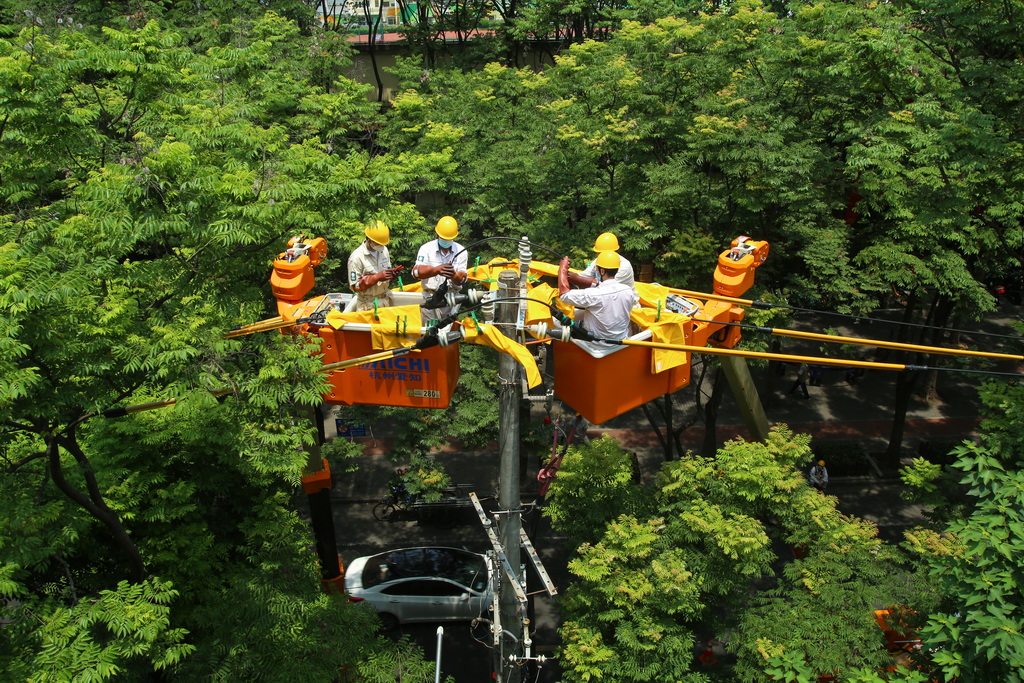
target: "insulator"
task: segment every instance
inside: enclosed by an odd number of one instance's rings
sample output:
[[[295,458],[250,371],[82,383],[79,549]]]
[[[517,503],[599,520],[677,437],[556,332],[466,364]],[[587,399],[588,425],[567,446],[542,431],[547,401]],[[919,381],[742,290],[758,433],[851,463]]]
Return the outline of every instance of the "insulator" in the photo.
[[[532,259],[532,251],[527,236],[523,236],[521,241],[519,243],[519,258],[520,272],[524,273],[528,272]]]

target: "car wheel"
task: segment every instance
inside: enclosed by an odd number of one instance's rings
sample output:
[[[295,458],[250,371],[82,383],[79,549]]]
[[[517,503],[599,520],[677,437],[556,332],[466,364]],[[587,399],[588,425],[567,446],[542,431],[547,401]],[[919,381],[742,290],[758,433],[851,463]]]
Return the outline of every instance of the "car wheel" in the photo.
[[[379,612],[378,616],[380,620],[382,630],[387,631],[391,631],[397,629],[399,625],[399,620],[395,615],[385,612]]]
[[[381,502],[376,504],[373,510],[373,514],[376,519],[380,521],[387,521],[395,514],[395,506],[390,503]]]

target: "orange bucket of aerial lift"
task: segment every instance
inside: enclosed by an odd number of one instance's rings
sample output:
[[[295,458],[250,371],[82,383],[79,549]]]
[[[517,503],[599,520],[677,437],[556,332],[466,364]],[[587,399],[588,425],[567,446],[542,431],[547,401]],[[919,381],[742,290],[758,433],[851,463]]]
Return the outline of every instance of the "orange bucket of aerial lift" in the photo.
[[[714,293],[724,296],[739,297],[751,287],[754,281],[754,271],[766,260],[769,250],[769,244],[765,241],[754,241],[745,236],[740,236],[733,240],[730,249],[726,250],[720,254],[714,276]]]
[[[652,348],[632,346],[609,347],[610,353],[598,356],[592,355],[583,345],[590,347],[599,346],[582,342],[560,343],[554,353],[555,394],[591,423],[598,425],[663,395],[674,392],[688,385],[690,380],[690,366],[686,364],[658,373],[652,372]]]
[[[286,251],[280,254],[273,264],[273,271],[271,277],[271,285],[274,296],[280,301],[292,304],[300,302],[313,287],[315,283],[314,267],[320,264],[327,255],[327,245],[325,240],[318,237],[306,243],[301,236],[290,238]]]
[[[435,347],[328,373],[330,388],[324,396],[324,403],[346,405],[374,405],[439,409],[448,407],[457,384],[460,373],[458,344],[445,347]],[[322,340],[323,362],[327,364],[380,353],[379,349],[373,349],[370,331],[336,330],[326,325],[318,328],[317,332]]]
[[[600,424],[663,395],[672,393],[688,385],[690,381],[689,356],[684,363],[662,370],[654,349],[640,346],[610,346],[574,342],[560,344],[554,354],[555,394],[593,424]],[[702,347],[708,344],[723,348],[734,348],[740,339],[742,329],[734,324],[744,320],[745,310],[731,302],[711,300],[684,314],[686,318],[676,331],[678,342],[688,346]],[[741,236],[732,241],[731,247],[720,254],[714,276],[714,293],[724,297],[738,298],[754,283],[754,271],[768,258],[769,244],[765,241],[757,241]],[[650,340],[650,333],[643,332],[628,338],[635,341]],[[658,302],[659,320],[661,308],[667,300],[663,295]],[[652,306],[648,300],[644,307]]]

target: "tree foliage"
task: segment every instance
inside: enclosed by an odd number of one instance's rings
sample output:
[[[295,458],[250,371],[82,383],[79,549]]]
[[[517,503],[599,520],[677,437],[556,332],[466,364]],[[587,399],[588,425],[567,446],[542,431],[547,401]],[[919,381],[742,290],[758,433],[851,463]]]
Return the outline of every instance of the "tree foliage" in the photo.
[[[873,619],[873,605],[911,599],[913,591],[900,554],[879,540],[874,525],[839,514],[833,500],[814,491],[797,471],[812,458],[807,439],[776,427],[765,443],[730,442],[712,460],[692,455],[663,465],[652,492],[632,482],[630,459],[608,439],[569,452],[551,489],[552,500],[545,511],[555,526],[583,542],[569,568],[577,577],[564,599],[563,654],[573,675],[584,681],[605,677],[634,681],[702,680],[692,652],[697,627],[730,633],[729,649],[738,655],[737,673],[743,680],[764,678],[782,655],[808,673],[822,673],[887,662],[881,633]],[[795,560],[790,547],[803,549]]]
[[[943,676],[965,681],[1020,680],[1024,653],[1024,625],[1020,595],[1024,578],[1017,558],[1024,543],[1024,482],[1020,468],[1022,460],[1019,423],[1023,397],[1020,387],[989,384],[982,393],[988,415],[978,443],[966,443],[952,451],[955,460],[949,468],[966,490],[966,496],[944,501],[946,515],[939,518],[937,528],[919,529],[908,536],[913,548],[923,556],[929,577],[937,587],[942,601],[920,629],[921,638],[934,652],[928,664]],[[918,484],[928,495],[930,481],[926,480]],[[942,475],[932,468],[932,481]]]
[[[423,221],[406,199],[443,172],[447,151],[398,158],[372,153],[366,144],[376,114],[359,86],[341,79],[325,90],[323,57],[291,21],[262,10],[188,35],[165,28],[153,17],[101,26],[64,22],[65,16],[37,15],[0,41],[0,134],[6,151],[0,163],[0,298],[4,312],[0,338],[3,519],[0,542],[6,620],[0,648],[10,680],[51,679],[64,673],[100,681],[122,675],[237,680],[293,680],[296,658],[311,680],[336,680],[343,670],[372,672],[371,655],[389,647],[375,637],[373,614],[322,593],[308,531],[292,499],[307,459],[300,447],[314,437],[298,405],[318,404],[324,388],[314,345],[278,334],[223,340],[224,330],[268,316],[267,267],[290,235],[319,234],[344,253],[365,220],[380,214],[398,225]],[[176,398],[176,408],[107,422],[100,414],[110,407]],[[235,392],[219,404],[207,391],[222,386]]]

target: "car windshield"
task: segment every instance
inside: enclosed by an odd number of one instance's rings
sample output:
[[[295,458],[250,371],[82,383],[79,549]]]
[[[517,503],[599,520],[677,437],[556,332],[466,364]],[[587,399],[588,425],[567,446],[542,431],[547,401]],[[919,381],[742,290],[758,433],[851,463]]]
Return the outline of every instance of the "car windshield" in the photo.
[[[486,585],[485,563],[482,556],[466,551],[450,548],[414,548],[386,552],[368,558],[363,571],[362,584],[364,588],[373,587],[387,581],[402,578],[431,576],[449,579],[480,592]]]

